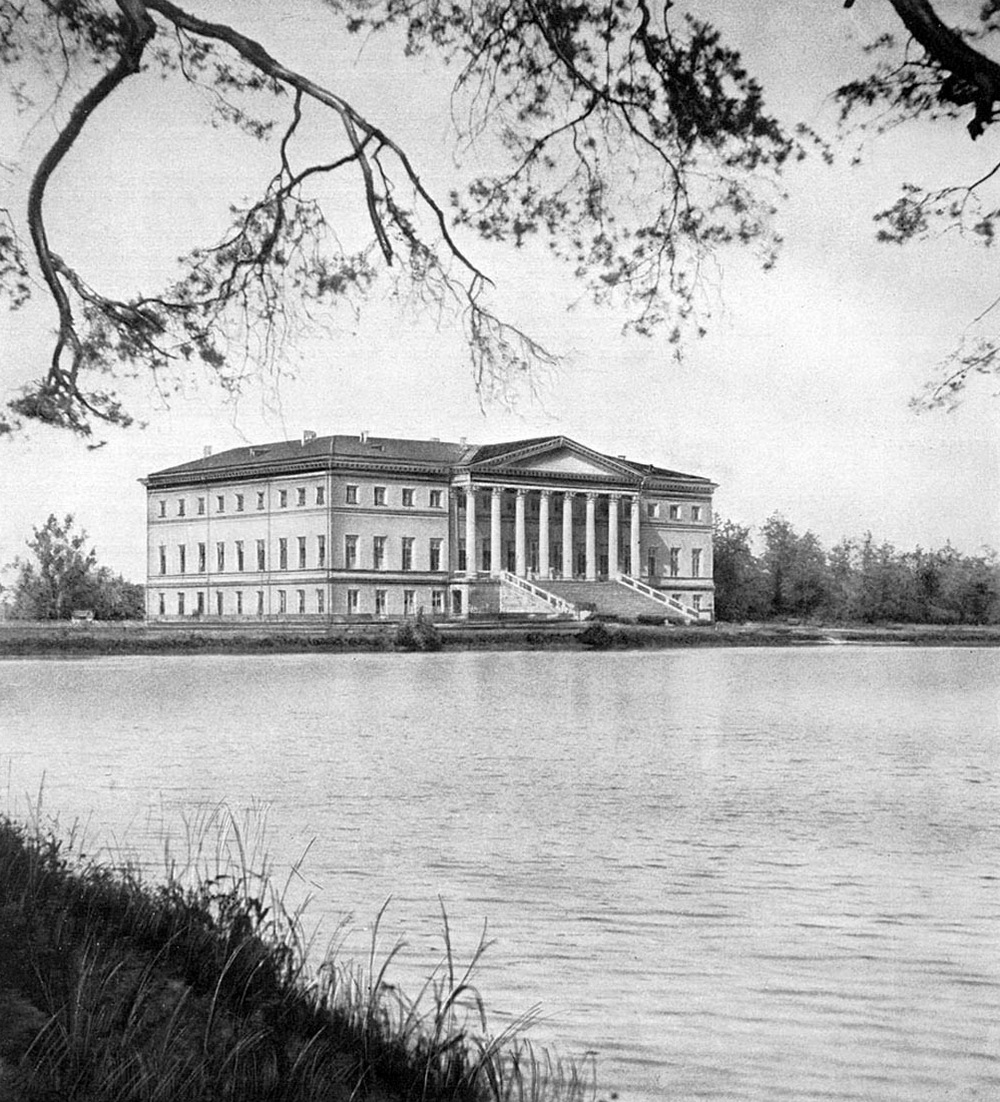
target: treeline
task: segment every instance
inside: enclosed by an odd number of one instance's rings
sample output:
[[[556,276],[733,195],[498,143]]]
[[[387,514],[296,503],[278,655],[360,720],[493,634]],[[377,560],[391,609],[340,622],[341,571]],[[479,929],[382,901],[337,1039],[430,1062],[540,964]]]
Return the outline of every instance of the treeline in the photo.
[[[995,551],[985,549],[981,555],[964,555],[948,544],[937,550],[900,551],[888,542],[877,543],[870,532],[860,539],[844,539],[827,552],[813,532],[798,533],[784,517],[776,513],[759,529],[759,552],[755,554],[752,529],[727,520],[717,520],[715,528],[714,567],[716,618],[722,621],[768,620],[778,618],[822,619],[843,622],[892,622],[946,624],[1000,624],[1000,562]]]

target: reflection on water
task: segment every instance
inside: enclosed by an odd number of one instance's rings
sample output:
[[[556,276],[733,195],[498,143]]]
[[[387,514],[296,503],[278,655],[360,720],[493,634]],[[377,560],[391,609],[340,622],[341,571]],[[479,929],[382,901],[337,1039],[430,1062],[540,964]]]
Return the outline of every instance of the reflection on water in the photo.
[[[288,867],[315,838],[306,861],[315,918],[355,915],[346,951],[364,952],[367,925],[390,895],[384,939],[407,938],[395,977],[414,990],[442,950],[440,899],[447,909],[459,952],[471,953],[485,919],[496,943],[478,977],[497,1024],[539,1002],[544,1018],[533,1034],[568,1055],[596,1050],[602,1086],[625,1098],[957,1100],[1000,1097],[1000,666],[996,650],[845,648],[599,654],[487,654],[154,658],[0,664],[3,764],[10,774],[8,801],[44,782],[46,804],[66,820],[89,818],[89,836],[159,854],[164,830],[205,805],[267,803],[275,864]]]

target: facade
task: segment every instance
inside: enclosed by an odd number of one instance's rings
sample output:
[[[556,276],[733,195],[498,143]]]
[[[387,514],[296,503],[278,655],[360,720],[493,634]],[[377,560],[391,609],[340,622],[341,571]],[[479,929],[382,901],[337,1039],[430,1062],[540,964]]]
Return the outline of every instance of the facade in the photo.
[[[712,491],[710,480],[595,452],[561,435],[490,445],[336,435],[321,437],[307,431],[301,439],[233,449],[147,476],[147,613],[150,620],[217,619],[226,621],[399,619],[419,613],[447,619],[515,611],[553,613],[579,597],[581,585],[620,582],[687,611],[684,618],[712,618]]]

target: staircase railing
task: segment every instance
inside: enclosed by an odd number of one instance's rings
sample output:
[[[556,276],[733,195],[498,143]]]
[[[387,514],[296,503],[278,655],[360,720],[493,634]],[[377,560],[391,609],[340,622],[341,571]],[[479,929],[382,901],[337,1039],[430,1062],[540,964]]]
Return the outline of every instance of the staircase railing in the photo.
[[[555,612],[570,615],[577,619],[582,619],[583,615],[576,605],[559,596],[544,589],[526,578],[521,577],[505,570],[500,575],[501,581],[520,589],[543,601],[551,607]]]
[[[620,584],[664,605],[683,618],[685,623],[709,618],[710,614],[705,610],[699,610],[690,605],[685,604],[660,590],[654,588],[630,576],[622,574],[617,576],[615,580]]]

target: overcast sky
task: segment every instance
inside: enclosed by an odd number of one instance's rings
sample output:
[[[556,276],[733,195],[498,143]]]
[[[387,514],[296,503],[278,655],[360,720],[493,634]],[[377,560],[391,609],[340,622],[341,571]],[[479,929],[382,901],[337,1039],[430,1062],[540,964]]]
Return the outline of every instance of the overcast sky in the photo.
[[[831,169],[815,159],[791,172],[779,226],[786,243],[776,270],[762,274],[745,254],[725,254],[710,285],[713,306],[708,337],[691,345],[679,366],[661,340],[621,337],[622,315],[593,307],[541,251],[473,245],[474,257],[498,282],[497,302],[565,358],[534,404],[480,410],[458,331],[379,300],[357,320],[347,312],[302,347],[278,393],[252,388],[234,408],[206,381],[194,381],[167,402],[145,385],[128,390],[148,429],[107,433],[108,444],[95,452],[68,436],[37,429],[0,448],[0,564],[10,561],[47,514],[73,512],[96,544],[100,560],[140,581],[144,571],[144,474],[229,446],[298,435],[304,429],[488,442],[550,433],[566,435],[594,448],[710,477],[719,484],[717,511],[742,523],[758,524],[776,510],[830,544],[867,530],[904,548],[952,543],[968,552],[1000,542],[999,382],[976,382],[957,413],[913,413],[908,404],[974,317],[1000,293],[995,256],[954,237],[904,249],[875,244],[871,215],[893,201],[901,180],[942,183],[968,181],[997,154],[1000,126],[974,146],[963,131],[914,127],[869,143],[860,168],[849,167],[851,144]],[[205,112],[194,96],[164,99],[158,78],[133,78],[121,99],[105,105],[51,186],[49,232],[53,248],[101,288],[127,294],[167,282],[174,256],[218,236],[220,212],[251,190],[255,153],[233,135],[198,122]],[[447,113],[448,78],[430,61],[406,67],[386,45],[335,49],[327,30],[337,24],[317,1],[218,3],[189,5],[236,21],[277,55],[358,100],[358,106],[409,147],[422,176],[443,197],[455,179]],[[764,6],[731,1],[711,4],[713,17],[766,85],[770,108],[787,120],[801,119],[832,135],[835,112],[828,93],[863,67],[860,45],[880,30],[888,5],[872,2],[846,12],[828,0]],[[17,315],[0,314],[0,387],[5,395],[44,371],[54,313],[43,296]],[[22,148],[35,151],[53,132],[44,122]],[[24,183],[13,179],[10,194],[18,201]],[[16,132],[8,111],[0,131]]]

